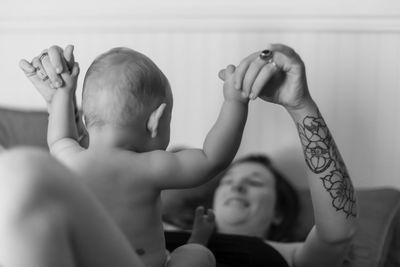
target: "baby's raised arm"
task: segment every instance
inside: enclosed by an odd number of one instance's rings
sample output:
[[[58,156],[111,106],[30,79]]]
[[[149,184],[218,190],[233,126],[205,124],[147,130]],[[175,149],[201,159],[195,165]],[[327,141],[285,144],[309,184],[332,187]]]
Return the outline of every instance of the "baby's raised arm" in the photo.
[[[64,81],[64,85],[57,89],[51,102],[47,136],[47,140],[51,153],[58,157],[60,155],[68,150],[82,150],[82,149],[78,141],[78,131],[75,118],[76,113],[75,108],[75,93],[77,80],[79,73],[79,67],[77,63],[75,63],[71,71],[66,71],[60,74]]]
[[[166,155],[167,152],[158,151],[153,154],[156,177],[165,176],[171,177],[167,179],[160,179],[159,184],[161,188],[183,188],[196,186],[205,182],[212,178],[229,165],[235,156],[240,144],[247,117],[248,109],[248,98],[243,96],[240,91],[234,88],[233,81],[234,65],[229,65],[226,72],[227,78],[224,83],[223,89],[224,93],[224,101],[217,120],[209,132],[204,142],[202,149],[188,149]]]
[[[78,149],[79,145],[75,142],[78,138],[78,134],[76,122],[77,108],[76,110],[75,93],[77,80],[79,73],[79,65],[74,61],[73,52],[73,47],[68,45],[64,52],[59,46],[52,46],[33,59],[31,63],[25,60],[21,60],[20,65],[21,68],[29,79],[46,101],[49,113],[49,120],[47,136],[47,140],[49,147],[51,153],[56,155],[68,148],[74,147]]]

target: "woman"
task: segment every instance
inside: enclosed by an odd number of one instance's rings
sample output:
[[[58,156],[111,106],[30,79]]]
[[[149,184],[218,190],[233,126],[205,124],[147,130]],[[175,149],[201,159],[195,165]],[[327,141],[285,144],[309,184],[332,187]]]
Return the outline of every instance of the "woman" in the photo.
[[[218,233],[254,237],[264,240],[269,245],[279,252],[289,266],[340,266],[355,232],[357,216],[356,198],[350,178],[337,147],[317,106],[309,94],[304,65],[299,56],[289,47],[278,44],[272,44],[264,51],[250,54],[236,67],[235,76],[237,89],[252,99],[259,97],[268,102],[282,105],[288,112],[296,125],[301,142],[307,167],[307,176],[313,204],[315,224],[304,242],[292,243],[285,243],[267,240],[269,239],[282,240],[285,236],[274,236],[283,232],[276,231],[279,226],[286,229],[286,237],[290,238],[290,224],[294,218],[285,218],[282,206],[280,187],[283,182],[279,174],[266,160],[255,157],[245,158],[233,164],[224,174],[215,192],[213,205]],[[210,211],[207,215],[196,214],[193,236],[200,236],[196,232],[204,233],[204,227],[210,228],[210,218],[214,216]],[[220,73],[220,78],[224,80],[224,69]]]
[[[283,175],[274,167],[267,156],[259,154],[254,154],[243,157],[236,161],[226,170],[222,176],[219,184],[214,193],[214,199],[213,206],[218,226],[218,233],[238,234],[258,237],[264,239],[276,241],[287,242],[295,240],[294,228],[297,222],[299,211],[299,199],[296,191]]]

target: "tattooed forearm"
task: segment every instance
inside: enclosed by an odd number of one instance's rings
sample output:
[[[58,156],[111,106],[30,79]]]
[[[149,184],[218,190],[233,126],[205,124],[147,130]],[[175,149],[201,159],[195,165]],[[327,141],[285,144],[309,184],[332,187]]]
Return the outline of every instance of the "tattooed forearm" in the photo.
[[[312,172],[323,175],[319,178],[322,180],[323,186],[329,193],[332,199],[332,205],[338,211],[343,211],[347,217],[352,216],[356,216],[356,201],[352,184],[345,165],[334,141],[319,111],[316,117],[308,116],[303,119],[302,123],[298,123],[297,126],[301,141],[307,165]]]

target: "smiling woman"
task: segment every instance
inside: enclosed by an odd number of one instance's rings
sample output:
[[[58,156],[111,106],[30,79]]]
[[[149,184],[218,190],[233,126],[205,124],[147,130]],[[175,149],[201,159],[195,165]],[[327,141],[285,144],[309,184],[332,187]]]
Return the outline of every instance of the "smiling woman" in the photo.
[[[283,175],[272,165],[270,160],[264,155],[249,155],[238,160],[223,174],[214,196],[214,207],[218,232],[223,233],[248,235],[271,240],[280,241],[293,240],[293,227],[296,223],[296,219],[298,215],[299,207],[297,194],[295,190]]]

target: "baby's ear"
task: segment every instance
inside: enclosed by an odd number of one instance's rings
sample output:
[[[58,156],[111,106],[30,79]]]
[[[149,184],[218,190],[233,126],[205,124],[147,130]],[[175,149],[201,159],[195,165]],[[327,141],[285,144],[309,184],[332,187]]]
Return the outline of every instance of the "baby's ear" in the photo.
[[[162,103],[151,113],[147,123],[147,129],[150,133],[151,134],[151,138],[155,138],[157,136],[157,132],[160,119],[162,116],[164,112],[166,107],[166,103]]]

